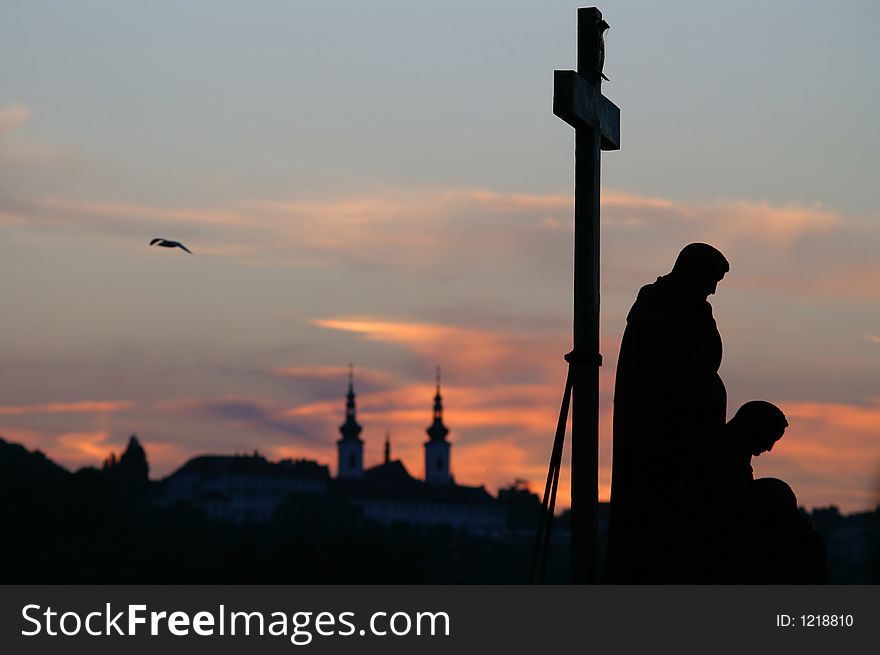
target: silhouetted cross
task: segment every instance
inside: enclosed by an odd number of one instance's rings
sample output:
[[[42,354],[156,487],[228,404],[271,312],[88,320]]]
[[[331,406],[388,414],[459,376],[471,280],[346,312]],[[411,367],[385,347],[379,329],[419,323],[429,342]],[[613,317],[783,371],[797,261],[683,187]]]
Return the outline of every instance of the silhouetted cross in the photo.
[[[599,397],[599,301],[600,151],[619,149],[620,109],[601,94],[602,67],[604,63],[604,31],[609,27],[596,7],[578,9],[578,71],[554,71],[553,112],[576,129],[575,166],[574,305],[573,353],[570,357],[573,395],[572,404],[571,531],[572,582],[594,584],[597,580],[598,443]]]

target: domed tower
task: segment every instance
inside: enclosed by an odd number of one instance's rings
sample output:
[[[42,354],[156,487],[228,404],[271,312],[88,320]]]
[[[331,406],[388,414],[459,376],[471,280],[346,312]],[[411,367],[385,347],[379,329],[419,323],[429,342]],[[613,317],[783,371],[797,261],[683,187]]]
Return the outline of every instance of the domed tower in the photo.
[[[443,408],[440,387],[440,369],[438,366],[436,382],[436,394],[434,398],[433,417],[433,423],[427,430],[428,440],[425,444],[425,480],[430,483],[437,484],[451,484],[453,480],[450,471],[450,454],[451,444],[446,440],[449,430],[443,423]]]
[[[349,369],[349,383],[346,404],[346,416],[345,421],[340,427],[341,438],[337,441],[338,461],[337,477],[341,479],[359,478],[363,477],[363,448],[364,442],[359,436],[363,428],[356,422],[356,404],[353,386],[353,370],[350,364]]]

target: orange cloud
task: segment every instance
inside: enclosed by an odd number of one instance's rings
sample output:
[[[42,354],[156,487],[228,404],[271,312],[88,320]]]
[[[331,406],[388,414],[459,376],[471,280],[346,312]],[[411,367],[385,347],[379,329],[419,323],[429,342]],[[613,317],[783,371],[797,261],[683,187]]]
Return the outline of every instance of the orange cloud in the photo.
[[[49,456],[74,468],[82,466],[100,466],[114,452],[118,457],[127,446],[129,436],[120,436],[113,438],[105,430],[95,432],[72,432],[59,434],[54,439],[55,445],[46,450]],[[176,443],[141,439],[141,443],[145,449],[151,471],[170,471],[179,467],[189,457],[199,454]]]
[[[121,454],[127,446],[130,433],[123,431],[112,436],[110,431],[101,429],[90,431],[69,431],[57,432],[45,429],[35,429],[17,426],[4,425],[0,427],[0,436],[9,441],[23,444],[30,449],[38,449],[55,462],[72,470],[86,466],[100,467],[111,453]],[[183,440],[173,441],[150,438],[139,435],[140,440],[146,451],[150,470],[150,476],[154,479],[161,477],[180,467],[189,458],[204,452]]]
[[[880,436],[880,400],[877,404],[864,406],[830,403],[794,403],[786,405],[786,414],[791,416],[795,421],[802,420],[834,430],[840,429],[848,431]],[[875,447],[880,454],[880,439]]]
[[[462,484],[478,485],[483,484],[492,489],[510,485],[517,478],[529,480],[532,489],[538,489],[540,485],[533,483],[547,474],[547,464],[535,460],[531,453],[514,440],[498,438],[476,443],[455,444],[452,453],[453,474],[458,482]]]
[[[492,380],[518,371],[526,373],[533,379],[536,373],[559,370],[561,355],[552,351],[554,345],[565,340],[561,334],[543,335],[539,334],[521,335],[511,331],[465,328],[446,324],[393,320],[366,316],[356,317],[344,316],[312,320],[313,324],[329,329],[359,334],[366,340],[384,342],[400,346],[422,357],[428,365],[439,363],[462,379],[474,381]]]
[[[30,112],[28,107],[20,103],[14,103],[11,105],[0,108],[0,135],[13,130],[26,120]]]
[[[147,455],[152,478],[160,477],[162,474],[157,475],[156,472],[170,472],[177,469],[188,459],[194,456],[204,454],[182,444],[173,442],[140,439]]]
[[[675,209],[677,205],[671,199],[648,196],[644,196],[617,189],[602,189],[601,200],[604,208],[623,209],[650,210],[662,209],[667,210]]]
[[[10,406],[0,406],[0,415],[54,414],[71,413],[102,413],[117,412],[131,409],[135,405],[133,401],[93,401],[59,402],[32,405]]]
[[[447,197],[463,202],[475,202],[501,213],[530,211],[547,212],[573,212],[574,205],[572,196],[568,195],[508,193],[504,193],[487,190],[464,191],[452,192]]]
[[[74,461],[82,463],[91,463],[100,462],[110,454],[111,448],[108,442],[110,435],[106,432],[93,432],[91,433],[64,433],[57,436],[56,441],[63,458],[68,461]]]
[[[784,408],[790,424],[785,436],[769,454],[762,455],[754,460],[755,475],[780,477],[790,483],[802,504],[809,507],[836,504],[847,510],[869,507],[880,503],[880,438],[880,401],[867,405],[850,405],[839,403],[785,403]]]
[[[295,460],[300,459],[309,459],[329,466],[335,471],[336,459],[335,454],[331,454],[325,449],[319,449],[304,447],[297,447],[281,445],[274,445],[261,452],[267,456],[270,460],[291,459]]]
[[[609,226],[614,227],[619,223],[614,219],[621,218],[625,227],[638,227],[647,225],[654,221],[676,222],[689,225],[692,230],[703,232],[705,240],[717,245],[729,245],[740,240],[768,242],[775,245],[787,245],[794,239],[804,234],[825,232],[842,226],[845,222],[840,215],[819,205],[807,206],[792,204],[776,206],[764,201],[755,201],[719,199],[711,203],[690,203],[661,198],[641,196],[620,191],[610,190],[603,193],[602,206],[609,214]]]
[[[824,233],[842,226],[843,222],[841,216],[818,205],[807,207],[792,205],[777,207],[765,202],[753,203],[742,201],[719,201],[711,211],[707,212],[714,225],[709,231],[711,241],[720,244],[728,244],[732,242],[761,240],[777,246],[784,246],[789,244],[795,239],[806,234]]]
[[[433,353],[452,344],[468,344],[472,354],[486,358],[496,354],[498,335],[477,330],[469,330],[446,325],[397,321],[384,321],[366,317],[340,317],[342,318],[316,319],[311,322],[323,328],[352,332],[363,335],[367,340],[390,342],[408,346],[419,352]]]
[[[459,380],[489,384],[507,380],[545,381],[562,389],[565,379],[566,367],[562,356],[570,339],[566,330],[557,329],[541,331],[533,328],[521,333],[516,328],[479,329],[461,327],[449,324],[418,322],[369,316],[349,317],[343,316],[311,320],[320,327],[356,334],[367,340],[397,345],[423,358],[427,370],[439,363]],[[614,362],[620,341],[619,337],[602,338],[601,344],[607,364],[600,376],[600,387],[603,393],[611,393],[614,378],[610,376],[610,365]]]
[[[0,437],[8,441],[22,444],[32,449],[38,449],[45,453],[47,444],[51,445],[54,439],[54,435],[49,434],[45,431],[26,427],[9,425],[0,425]]]
[[[820,295],[854,299],[866,298],[875,301],[880,299],[880,267],[874,264],[854,265],[850,262],[840,262],[839,270],[829,270],[806,280],[794,280],[792,286],[814,295]]]

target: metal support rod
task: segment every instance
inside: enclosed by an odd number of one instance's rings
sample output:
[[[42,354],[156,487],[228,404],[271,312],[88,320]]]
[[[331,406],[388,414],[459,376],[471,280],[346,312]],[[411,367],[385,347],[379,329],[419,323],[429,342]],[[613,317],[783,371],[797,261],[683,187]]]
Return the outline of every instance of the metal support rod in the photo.
[[[545,583],[558,484],[564,446],[565,433],[570,409],[573,381],[571,352],[566,357],[566,361],[569,363],[562,403],[552,450],[541,510],[540,512],[529,578],[530,583]],[[536,577],[540,568],[540,577]]]

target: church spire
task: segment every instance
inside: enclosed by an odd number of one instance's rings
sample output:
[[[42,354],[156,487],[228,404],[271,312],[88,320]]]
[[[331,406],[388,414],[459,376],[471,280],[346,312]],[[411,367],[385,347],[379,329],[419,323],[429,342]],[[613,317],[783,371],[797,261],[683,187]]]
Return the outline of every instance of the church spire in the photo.
[[[449,432],[443,421],[443,406],[440,379],[440,368],[438,367],[436,373],[436,391],[434,399],[433,416],[433,424],[426,429],[429,439],[425,444],[425,479],[428,483],[443,485],[454,484],[450,469],[450,457],[451,443],[445,439]]]
[[[386,464],[390,463],[391,459],[390,455],[391,453],[390,438],[390,431],[386,431],[386,437],[384,449],[384,463]]]
[[[427,430],[428,435],[432,441],[443,441],[449,432],[448,428],[443,424],[443,408],[441,390],[441,370],[439,365],[436,370],[436,393],[434,398],[433,417],[433,423]]]
[[[346,410],[345,421],[340,427],[341,439],[337,440],[338,460],[337,477],[342,478],[361,478],[363,474],[363,442],[359,435],[363,429],[356,421],[356,399],[353,384],[353,367],[349,363],[348,389],[346,400]]]
[[[349,363],[349,379],[348,390],[346,398],[346,415],[344,424],[339,429],[344,440],[358,439],[363,428],[356,422],[356,397],[353,386],[353,367]]]

